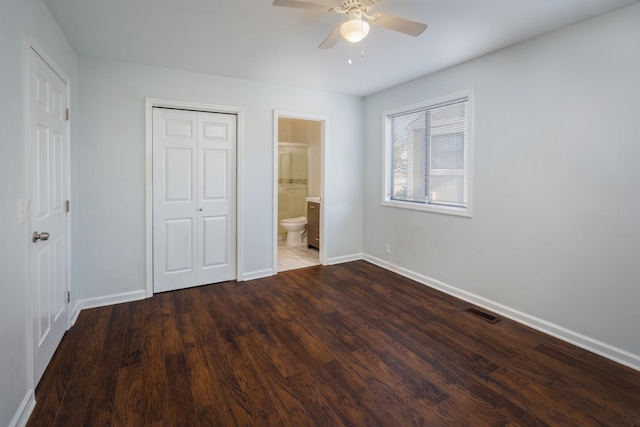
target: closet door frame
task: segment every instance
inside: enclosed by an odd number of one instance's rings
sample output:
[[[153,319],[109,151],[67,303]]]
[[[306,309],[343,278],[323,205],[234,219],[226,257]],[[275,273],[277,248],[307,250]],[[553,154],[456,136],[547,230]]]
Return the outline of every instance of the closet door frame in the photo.
[[[243,134],[243,109],[239,107],[155,98],[145,98],[145,232],[146,266],[145,271],[146,297],[153,297],[153,183],[152,179],[153,157],[153,126],[152,116],[154,107],[191,110],[215,113],[232,114],[237,115],[236,153],[236,277],[238,281],[242,281],[243,261],[243,224],[241,220],[241,215],[243,202],[242,191],[243,186],[242,179],[243,152],[242,148]]]

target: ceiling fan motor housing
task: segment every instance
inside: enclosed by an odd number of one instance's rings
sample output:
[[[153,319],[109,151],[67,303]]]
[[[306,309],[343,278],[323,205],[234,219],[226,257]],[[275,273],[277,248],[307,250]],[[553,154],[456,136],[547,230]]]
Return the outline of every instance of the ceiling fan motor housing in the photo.
[[[330,12],[337,13],[342,13],[351,15],[352,11],[359,11],[363,14],[366,14],[369,10],[375,6],[375,2],[371,0],[344,0],[339,7],[334,8],[330,9]]]

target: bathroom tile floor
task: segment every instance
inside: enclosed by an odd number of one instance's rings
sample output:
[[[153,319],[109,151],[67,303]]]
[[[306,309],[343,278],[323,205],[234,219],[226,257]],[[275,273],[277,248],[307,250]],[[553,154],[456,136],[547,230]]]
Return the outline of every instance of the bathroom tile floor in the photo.
[[[306,237],[304,241],[304,246],[298,246],[294,247],[285,245],[285,241],[281,240],[278,243],[278,272],[303,268],[320,264],[319,261],[319,254],[318,250],[311,248],[307,248]]]

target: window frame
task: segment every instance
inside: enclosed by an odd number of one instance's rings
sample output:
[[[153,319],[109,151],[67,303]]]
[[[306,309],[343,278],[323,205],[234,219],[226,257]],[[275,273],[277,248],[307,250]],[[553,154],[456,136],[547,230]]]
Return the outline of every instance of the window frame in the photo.
[[[474,123],[473,90],[467,90],[452,94],[388,110],[382,113],[383,139],[382,195],[381,202],[383,206],[467,217],[472,217],[473,195],[473,173]],[[391,122],[394,116],[432,107],[457,100],[467,98],[468,102],[467,151],[467,163],[466,167],[467,181],[467,207],[440,205],[392,199],[393,149],[393,139]],[[432,150],[433,146],[428,148]]]

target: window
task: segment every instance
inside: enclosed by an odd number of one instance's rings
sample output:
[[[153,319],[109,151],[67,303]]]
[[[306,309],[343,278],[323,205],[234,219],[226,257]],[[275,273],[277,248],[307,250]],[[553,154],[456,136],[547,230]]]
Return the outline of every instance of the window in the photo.
[[[470,164],[471,160],[470,109],[471,95],[468,93],[384,113],[386,127],[385,174],[385,183],[383,205],[469,216],[471,215],[470,202]]]

